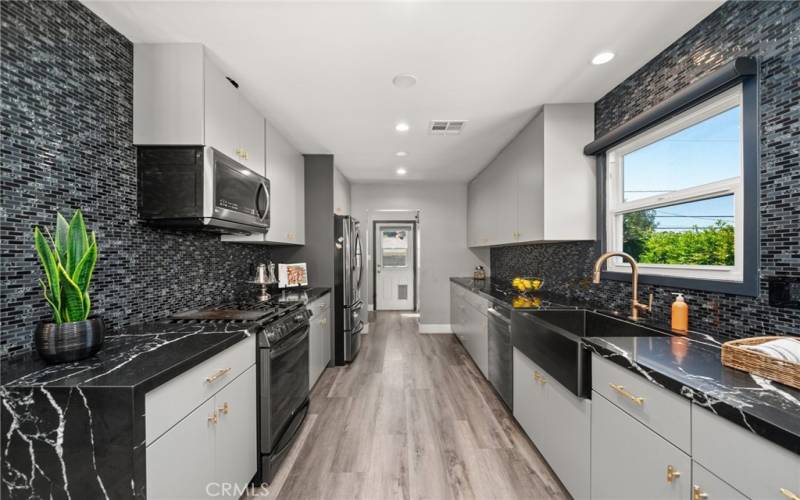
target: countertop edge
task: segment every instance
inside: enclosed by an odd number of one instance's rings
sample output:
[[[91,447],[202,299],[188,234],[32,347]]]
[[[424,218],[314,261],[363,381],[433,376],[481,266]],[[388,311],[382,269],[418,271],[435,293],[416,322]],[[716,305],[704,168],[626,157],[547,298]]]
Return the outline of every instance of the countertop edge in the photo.
[[[749,431],[783,448],[800,455],[800,436],[788,430],[773,422],[765,420],[742,409],[737,408],[726,402],[712,397],[700,390],[689,386],[655,369],[631,360],[625,354],[602,345],[607,342],[602,339],[588,338],[583,339],[583,343],[594,353],[639,376],[664,389],[679,395],[691,401],[694,405],[732,422]],[[647,373],[646,377],[643,371]]]

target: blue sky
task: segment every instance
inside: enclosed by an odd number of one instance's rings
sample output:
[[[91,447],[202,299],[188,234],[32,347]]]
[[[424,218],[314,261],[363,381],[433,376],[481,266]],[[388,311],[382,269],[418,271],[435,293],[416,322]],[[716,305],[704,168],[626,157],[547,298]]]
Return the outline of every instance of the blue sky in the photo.
[[[740,155],[740,108],[736,107],[624,156],[624,198],[628,201],[703,184],[739,175]],[[678,230],[696,225],[701,227],[713,224],[718,218],[733,223],[734,207],[733,195],[657,209],[657,221],[661,230]]]

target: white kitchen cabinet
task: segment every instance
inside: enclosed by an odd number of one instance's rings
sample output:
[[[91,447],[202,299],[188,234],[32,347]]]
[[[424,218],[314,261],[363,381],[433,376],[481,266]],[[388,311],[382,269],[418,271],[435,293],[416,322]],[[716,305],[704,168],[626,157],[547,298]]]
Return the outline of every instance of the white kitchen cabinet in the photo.
[[[688,455],[607,400],[597,392],[592,393],[591,438],[591,499],[677,499],[685,500],[691,497],[691,461]]]
[[[487,300],[451,282],[451,322],[453,331],[468,353],[484,376],[488,376],[488,319],[486,311],[489,304]]]
[[[235,485],[239,492],[243,492],[256,473],[258,460],[257,439],[257,397],[256,381],[257,375],[256,366],[251,366],[248,370],[217,393],[214,398],[215,406],[217,413],[215,453],[215,476],[219,482]]]
[[[468,192],[468,245],[473,246],[487,246],[546,241],[591,240],[596,236],[596,177],[594,159],[582,154],[582,146],[594,139],[593,104],[546,104],[543,109],[470,184]]]
[[[330,349],[331,338],[330,315],[330,294],[326,294],[314,301],[309,303],[307,307],[311,312],[309,338],[309,390],[313,387],[322,374],[329,363],[331,354]]]
[[[338,168],[334,168],[333,187],[334,213],[337,215],[350,215],[350,207],[351,203],[350,196],[350,184],[347,178],[340,172]]]
[[[577,499],[590,498],[590,449],[591,401],[576,396],[553,379],[542,369],[521,352],[514,348],[513,362],[514,416],[528,436],[542,454],[572,496]]]
[[[748,497],[760,499],[786,499],[782,489],[796,496],[800,495],[800,456],[772,443],[748,430],[705,409],[695,406],[692,410],[691,430],[692,434],[692,459]],[[695,481],[698,486],[705,488],[700,482]]]
[[[716,476],[696,462],[692,462],[692,498],[714,500],[745,500],[747,497],[742,494],[730,485]]]
[[[153,434],[149,428],[167,429],[153,441],[147,441],[145,456],[147,483],[147,499],[193,499],[219,497],[221,484],[236,485],[241,493],[255,474],[257,465],[256,376],[254,337],[250,337],[218,354],[209,360],[212,364],[198,365],[205,370],[213,365],[216,369],[203,379],[203,384],[216,390],[210,394],[193,391],[188,383],[198,374],[191,370],[145,395],[145,430],[147,435]],[[171,413],[159,410],[162,395],[168,400],[182,402],[187,392],[198,398],[187,413],[173,422]],[[160,391],[158,397],[150,398],[150,393]],[[243,356],[244,348],[248,348],[249,356]]]
[[[215,479],[215,424],[210,420],[213,416],[215,402],[212,398],[198,407],[146,449],[146,480],[147,498],[152,500],[165,499],[201,499],[210,497],[206,490],[206,485]]]
[[[134,145],[202,145],[211,146],[256,172],[263,172],[265,150],[263,118],[211,59],[203,45],[195,43],[167,43],[163,44],[134,44]]]
[[[235,235],[222,235],[222,241],[234,242],[291,245],[304,245],[305,238],[305,170],[303,157],[267,119],[264,124],[266,148],[266,167],[259,172],[270,180],[270,228],[266,234]]]

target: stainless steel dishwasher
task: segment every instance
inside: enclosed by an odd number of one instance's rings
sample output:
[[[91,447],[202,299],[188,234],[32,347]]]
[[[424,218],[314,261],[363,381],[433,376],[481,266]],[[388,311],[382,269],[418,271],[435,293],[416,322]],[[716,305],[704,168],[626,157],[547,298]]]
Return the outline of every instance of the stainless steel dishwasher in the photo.
[[[487,310],[488,322],[488,377],[491,384],[509,408],[513,410],[513,350],[511,340],[511,312],[510,308],[501,304],[491,304]]]

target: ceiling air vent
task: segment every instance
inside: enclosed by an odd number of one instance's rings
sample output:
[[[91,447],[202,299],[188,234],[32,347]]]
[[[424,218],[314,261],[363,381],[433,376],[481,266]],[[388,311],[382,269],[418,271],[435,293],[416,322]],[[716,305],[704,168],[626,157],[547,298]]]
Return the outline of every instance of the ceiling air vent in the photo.
[[[433,120],[430,122],[429,133],[433,135],[456,135],[460,134],[466,124],[466,120]]]

